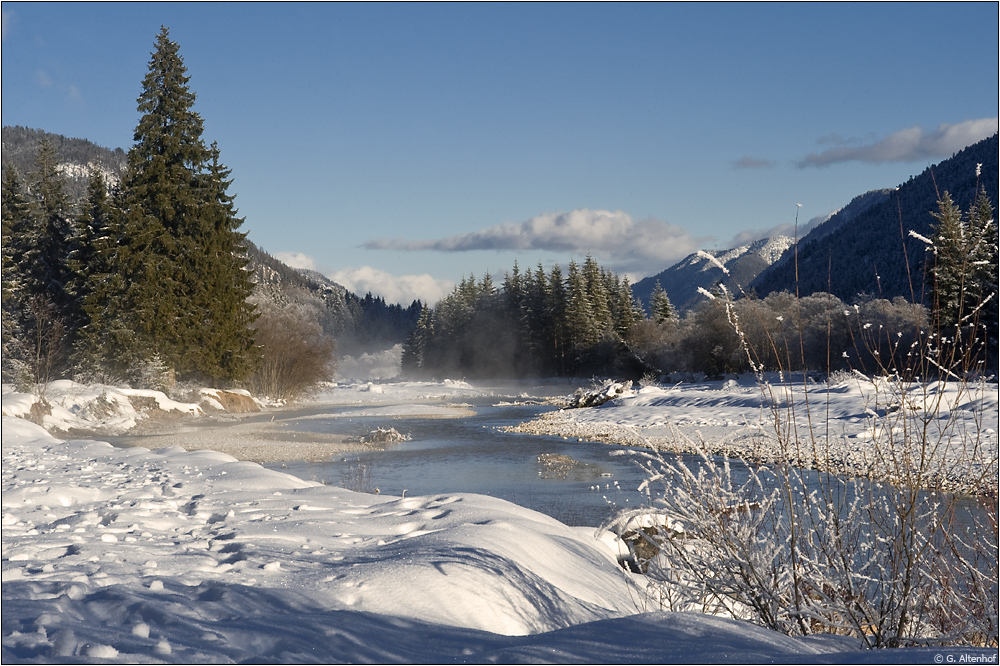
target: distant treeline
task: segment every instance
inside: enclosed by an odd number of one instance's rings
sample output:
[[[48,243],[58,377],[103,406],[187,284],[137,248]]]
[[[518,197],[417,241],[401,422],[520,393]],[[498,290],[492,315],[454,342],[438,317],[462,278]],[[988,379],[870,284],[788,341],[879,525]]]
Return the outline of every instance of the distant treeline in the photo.
[[[820,372],[851,368],[870,373],[899,361],[929,322],[927,308],[902,300],[869,299],[850,306],[831,294],[819,293],[799,299],[785,292],[772,294],[762,300],[746,298],[733,302],[718,291],[685,315],[645,316],[639,302],[631,298],[627,282],[588,257],[582,268],[571,262],[565,276],[560,266],[523,273],[515,266],[498,289],[489,274],[479,280],[469,277],[433,309],[425,308],[416,329],[404,347],[403,370],[411,376],[444,377],[496,377],[612,375],[628,378],[676,373],[702,373],[713,376],[750,371],[754,366],[767,370],[808,370]]]
[[[658,284],[648,306],[651,317],[631,293],[629,283],[588,257],[581,267],[571,261],[565,276],[560,266],[521,273],[516,263],[498,288],[489,273],[479,280],[469,276],[433,309],[424,308],[416,329],[404,346],[403,369],[408,375],[434,377],[614,376],[633,379],[677,373],[715,376],[753,371],[809,371],[823,374],[840,370],[856,370],[870,375],[887,372],[956,373],[973,371],[995,375],[997,339],[996,229],[990,199],[983,193],[965,216],[944,192],[938,211],[934,239],[924,239],[928,244],[928,279],[934,309],[896,297],[890,300],[860,294],[852,304],[824,291],[799,298],[787,292],[773,292],[762,300],[751,295],[735,300],[721,287],[705,293],[702,302],[680,318]]]
[[[770,371],[806,371],[824,374],[833,371],[855,369],[867,374],[906,367],[914,343],[929,326],[928,308],[898,297],[892,300],[866,299],[851,305],[830,294],[819,292],[799,299],[787,292],[776,292],[763,299],[745,298],[728,302],[722,293],[706,299],[683,318],[672,318],[658,324],[648,320],[638,323],[630,333],[629,342],[635,353],[663,373],[701,373],[713,377],[759,370]]]
[[[412,376],[452,377],[456,376],[481,377],[568,376],[611,372],[638,376],[649,370],[625,343],[631,328],[644,317],[638,304],[633,298],[628,280],[600,267],[591,256],[581,266],[571,260],[566,274],[558,264],[547,273],[540,264],[535,271],[522,272],[516,264],[498,289],[489,274],[477,281],[473,276],[463,280],[449,296],[440,301],[434,309],[425,308],[413,334],[404,346],[403,371]]]

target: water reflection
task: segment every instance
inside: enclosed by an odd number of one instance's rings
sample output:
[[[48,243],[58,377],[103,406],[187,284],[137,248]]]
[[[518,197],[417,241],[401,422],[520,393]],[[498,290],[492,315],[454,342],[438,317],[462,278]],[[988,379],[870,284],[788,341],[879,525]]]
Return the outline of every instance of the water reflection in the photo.
[[[362,417],[339,418],[335,413],[291,422],[287,428],[300,433],[332,433],[359,436],[375,428],[391,426],[411,439],[391,446],[382,451],[349,454],[327,463],[289,462],[267,465],[309,480],[348,487],[362,465],[370,471],[372,485],[383,494],[400,495],[405,491],[409,495],[454,492],[478,493],[504,499],[546,514],[570,525],[597,526],[618,508],[637,505],[643,499],[637,490],[644,476],[628,458],[608,455],[616,447],[601,443],[497,432],[497,427],[524,422],[554,408],[541,406],[495,406],[485,402],[472,405],[476,415],[457,419]]]

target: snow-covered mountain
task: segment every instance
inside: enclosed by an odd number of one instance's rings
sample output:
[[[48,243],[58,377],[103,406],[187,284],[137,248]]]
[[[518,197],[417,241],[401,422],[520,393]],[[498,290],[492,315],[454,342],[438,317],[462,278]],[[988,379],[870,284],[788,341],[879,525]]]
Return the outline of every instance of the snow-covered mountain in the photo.
[[[778,260],[785,251],[794,244],[793,239],[785,236],[777,236],[772,238],[761,239],[739,247],[718,251],[701,251],[692,254],[676,264],[658,274],[639,281],[633,287],[633,293],[647,308],[655,283],[659,281],[676,309],[682,312],[691,308],[705,298],[699,291],[699,287],[710,291],[721,282],[732,295],[738,295],[765,269]]]

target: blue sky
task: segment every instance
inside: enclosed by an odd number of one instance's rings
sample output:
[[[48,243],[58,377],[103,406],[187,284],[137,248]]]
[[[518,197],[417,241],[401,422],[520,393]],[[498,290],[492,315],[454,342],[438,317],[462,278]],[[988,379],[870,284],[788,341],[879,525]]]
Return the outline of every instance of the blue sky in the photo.
[[[272,254],[320,271],[361,293],[370,289],[390,300],[436,299],[464,276],[491,271],[500,278],[516,259],[523,268],[560,263],[591,253],[604,264],[635,279],[659,272],[697,249],[722,249],[771,233],[827,215],[869,189],[895,186],[965,146],[998,131],[998,3],[416,4],[266,3],[3,3],[2,121],[128,149],[137,120],[136,101],[161,24],[180,46],[208,142],[216,141],[235,181],[231,188],[251,239]]]

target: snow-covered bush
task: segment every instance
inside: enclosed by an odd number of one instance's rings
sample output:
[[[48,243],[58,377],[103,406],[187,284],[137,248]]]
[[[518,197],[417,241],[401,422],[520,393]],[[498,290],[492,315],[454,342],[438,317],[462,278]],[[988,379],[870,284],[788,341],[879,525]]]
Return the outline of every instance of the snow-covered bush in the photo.
[[[986,397],[996,398],[996,384],[983,381],[986,342],[929,329],[926,310],[920,305],[882,301],[840,310],[835,298],[789,299],[785,312],[794,322],[755,311],[753,302],[735,304],[723,294],[728,320],[758,381],[765,409],[760,431],[779,451],[777,464],[764,465],[751,460],[713,457],[704,443],[695,461],[632,449],[646,475],[647,506],[615,516],[607,525],[624,537],[628,524],[679,525],[683,528],[638,530],[651,601],[674,610],[705,610],[747,619],[787,634],[837,633],[856,636],[870,647],[947,644],[998,646],[998,454],[992,436],[998,424],[984,423]],[[793,392],[791,371],[811,366],[806,353],[817,345],[805,337],[826,327],[826,375],[844,363],[852,372],[827,383],[827,399],[851,380],[867,397],[864,434],[852,440],[853,461],[832,456],[833,443],[844,444],[847,436],[831,429],[827,406],[810,391]],[[763,371],[776,362],[782,381],[771,383]],[[634,534],[628,543],[634,559],[641,555]],[[875,482],[848,472],[867,468]],[[978,489],[978,495],[955,492],[958,487]]]
[[[639,449],[629,449],[646,473],[647,506],[620,514],[606,528],[613,528],[628,544],[634,560],[640,560],[649,584],[647,606],[729,615],[789,634],[838,633],[854,635],[871,647],[945,643],[997,645],[997,537],[995,497],[963,498],[922,488],[899,446],[883,447],[883,455],[898,457],[900,483],[894,484],[870,482],[788,464],[767,466],[740,459],[717,458],[704,454],[692,461]],[[626,526],[637,521],[674,525],[673,529],[630,530]],[[797,452],[788,449],[789,462]]]

